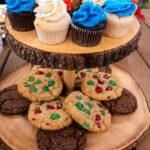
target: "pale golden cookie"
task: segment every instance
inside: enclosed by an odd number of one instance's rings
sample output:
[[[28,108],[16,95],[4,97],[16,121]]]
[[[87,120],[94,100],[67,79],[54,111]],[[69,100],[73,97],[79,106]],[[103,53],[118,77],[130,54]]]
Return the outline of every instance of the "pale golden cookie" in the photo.
[[[63,87],[62,81],[60,77],[54,70],[50,69],[44,69],[39,71],[34,72],[34,70],[33,70],[28,74],[19,82],[18,87],[18,91],[25,97],[34,102],[40,101],[45,100],[43,101],[48,101],[52,100],[60,95],[62,91]]]
[[[87,96],[82,94],[80,91],[77,91],[72,93],[68,96],[67,96],[64,102],[64,105],[63,105],[65,109],[72,118],[77,122],[84,128],[90,131],[97,132],[103,131],[109,128],[111,124],[111,115],[106,108],[102,108],[95,102],[90,100]]]
[[[91,75],[87,75],[83,81],[81,87],[83,93],[92,98],[96,100],[108,100],[115,99],[121,96],[123,88],[122,89],[121,84],[119,80],[111,74],[102,72],[99,72],[99,73]]]
[[[68,114],[63,108],[62,102],[64,99],[63,97],[59,97],[54,100],[55,101],[45,102],[43,101],[39,102],[35,102],[31,103],[28,113],[28,118],[31,124],[36,127],[41,129],[48,130],[59,130],[70,125],[72,123],[72,119]]]

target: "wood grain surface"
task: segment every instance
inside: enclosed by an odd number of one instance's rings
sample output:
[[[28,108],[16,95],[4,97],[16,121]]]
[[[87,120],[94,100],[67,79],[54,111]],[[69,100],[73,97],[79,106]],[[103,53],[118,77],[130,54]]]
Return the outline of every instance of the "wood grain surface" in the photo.
[[[126,88],[130,90],[136,96],[138,103],[138,108],[136,112],[130,115],[122,116],[113,116],[112,121],[112,125],[107,132],[100,133],[96,134],[97,133],[92,133],[88,134],[88,139],[87,144],[85,149],[88,150],[103,150],[122,149],[126,148],[136,141],[142,136],[144,132],[148,130],[150,123],[150,116],[145,99],[144,95],[143,94],[135,82],[130,75],[118,67],[112,66],[113,74],[121,79],[122,85]],[[31,126],[26,117],[27,116],[17,116],[9,117],[1,115],[0,116],[0,137],[9,145],[14,149],[17,150],[26,150],[28,149],[37,150],[36,137],[36,133],[37,129]],[[4,80],[1,81],[0,86],[1,84],[0,89],[2,89],[10,85],[17,83],[20,78],[26,73],[30,71],[31,65],[25,65],[7,76]],[[15,135],[12,139],[11,135]]]

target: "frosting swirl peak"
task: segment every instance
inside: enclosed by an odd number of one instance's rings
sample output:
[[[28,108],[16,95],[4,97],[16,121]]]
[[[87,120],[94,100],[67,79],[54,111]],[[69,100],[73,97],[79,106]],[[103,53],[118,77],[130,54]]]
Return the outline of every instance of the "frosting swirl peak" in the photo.
[[[121,0],[117,1],[118,0],[108,0],[105,5],[105,8],[104,9],[106,12],[115,14],[120,17],[129,16],[133,15],[136,10],[137,6],[129,0],[125,1]]]
[[[73,23],[80,25],[84,27],[88,27],[88,28],[97,26],[98,25],[101,23],[105,22],[107,17],[103,9],[100,5],[92,3],[93,2],[85,2],[77,11],[73,13],[73,17],[72,19]]]
[[[37,13],[36,16],[37,18],[41,18],[47,21],[55,21],[60,19],[61,18],[67,13],[66,8],[66,4],[61,0],[43,0],[39,1],[39,7],[38,7],[33,11]]]
[[[35,5],[35,0],[6,0],[7,4],[7,10],[14,13],[31,12],[32,12],[33,9]]]

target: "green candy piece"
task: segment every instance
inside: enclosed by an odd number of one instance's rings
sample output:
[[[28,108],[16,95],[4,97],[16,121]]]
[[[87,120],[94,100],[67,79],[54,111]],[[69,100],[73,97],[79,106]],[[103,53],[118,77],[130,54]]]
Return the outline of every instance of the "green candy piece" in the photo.
[[[49,82],[49,86],[54,86],[55,83],[54,80],[52,80]]]
[[[87,104],[90,109],[93,108],[93,104],[89,103],[87,103]]]
[[[116,84],[114,80],[109,80],[109,83],[113,86],[117,85]]]
[[[44,86],[43,89],[43,91],[48,92],[49,92],[49,87],[48,86]]]
[[[49,74],[44,75],[46,76],[46,78],[50,78],[51,76],[50,72]]]
[[[100,115],[104,116],[105,114],[105,112],[104,111],[100,111]]]
[[[45,102],[46,101],[40,101],[40,105],[43,105]]]
[[[30,76],[28,79],[29,82],[32,82],[36,79],[34,77]]]
[[[86,109],[84,107],[83,112],[88,115],[91,113]]]
[[[87,122],[84,122],[83,126],[87,128],[91,127],[89,126],[91,125]]]
[[[27,83],[24,83],[25,88],[26,87],[30,87],[30,84],[26,82]]]
[[[82,97],[81,96],[77,96],[76,99],[78,100],[82,100]]]
[[[37,92],[39,90],[35,87],[33,87],[32,89],[31,87],[31,92]]]
[[[56,120],[60,118],[60,115],[58,114],[52,114],[51,117],[52,120]]]
[[[87,69],[87,72],[92,73],[92,69]]]
[[[60,99],[58,97],[53,100],[54,101],[56,101]]]
[[[35,83],[37,85],[43,82],[40,81],[42,80],[36,80]]]
[[[79,103],[77,103],[76,106],[80,111],[83,107],[83,104]]]
[[[92,86],[94,85],[94,82],[93,81],[89,81],[88,80],[87,85]]]

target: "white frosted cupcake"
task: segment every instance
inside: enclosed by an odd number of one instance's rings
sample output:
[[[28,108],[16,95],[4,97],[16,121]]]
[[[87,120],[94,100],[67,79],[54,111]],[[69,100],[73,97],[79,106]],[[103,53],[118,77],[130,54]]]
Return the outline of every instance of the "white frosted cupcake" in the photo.
[[[120,38],[124,36],[128,33],[132,26],[132,24],[134,20],[134,14],[136,10],[137,6],[131,2],[127,1],[123,1],[111,0],[106,2],[104,10],[107,12],[107,24],[105,34],[106,35],[113,38]]]
[[[46,44],[58,44],[63,43],[66,38],[66,37],[71,20],[70,16],[67,12],[65,3],[61,0],[41,0],[41,3],[39,0],[39,7],[38,7],[34,10],[36,13],[36,18],[34,23],[38,37],[40,41]]]
[[[89,1],[91,1],[96,4],[99,4],[100,6],[104,6],[105,2],[105,0],[82,0],[82,3]]]

